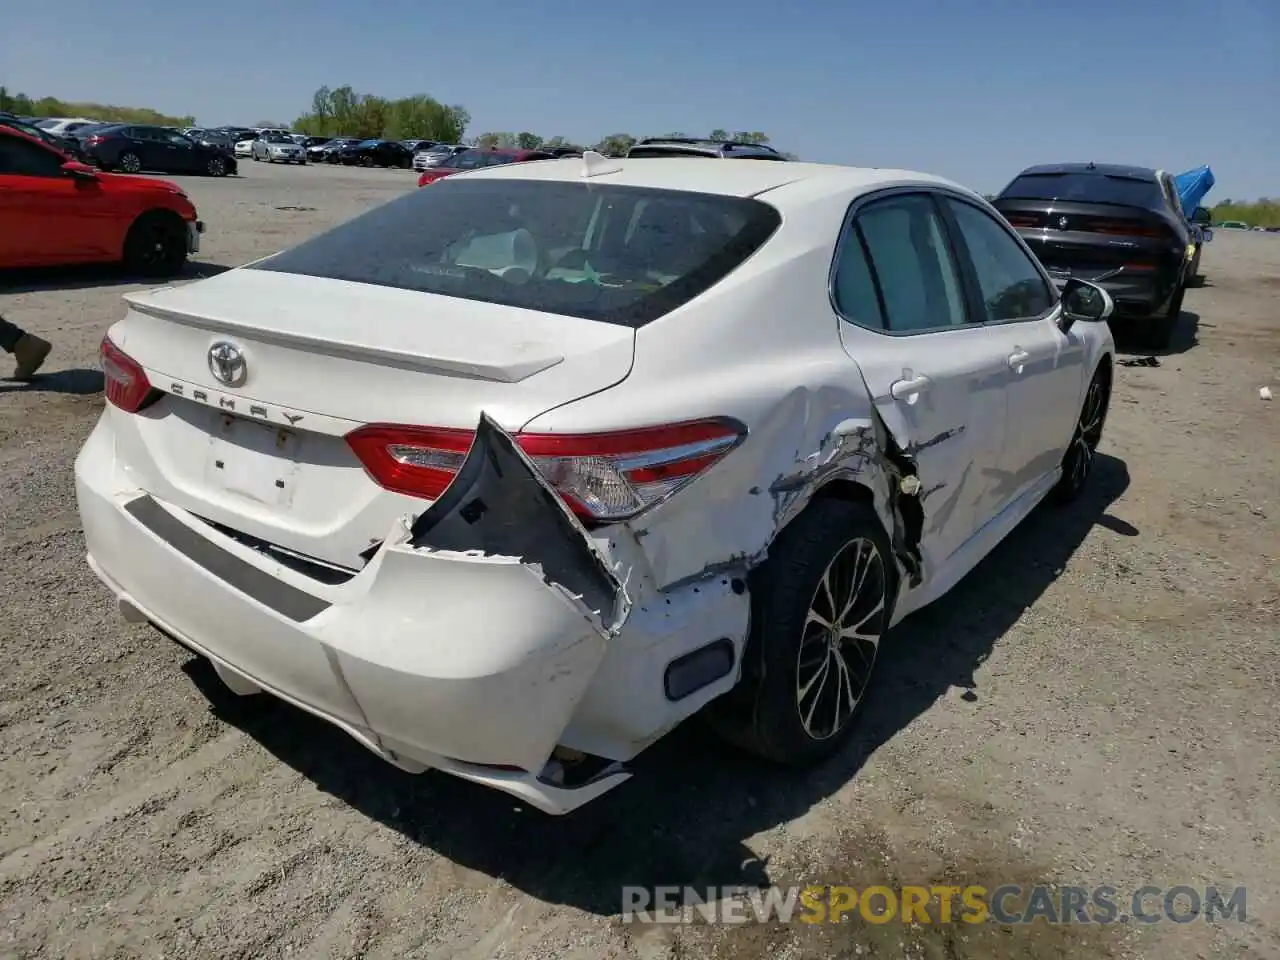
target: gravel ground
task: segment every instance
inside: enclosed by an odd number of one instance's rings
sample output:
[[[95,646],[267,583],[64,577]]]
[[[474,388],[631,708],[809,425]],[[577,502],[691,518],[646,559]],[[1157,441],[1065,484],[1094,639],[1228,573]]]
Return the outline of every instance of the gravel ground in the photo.
[[[0,632],[0,955],[15,957],[179,957],[742,958],[1255,958],[1280,956],[1280,748],[1277,406],[1259,399],[1259,386],[1280,387],[1280,237],[1219,233],[1203,258],[1208,284],[1189,292],[1176,346],[1153,365],[1122,366],[1094,486],[1076,509],[1039,511],[943,601],[902,624],[886,657],[860,742],[807,778],[762,768],[731,754],[696,729],[680,729],[643,758],[634,781],[569,818],[545,818],[500,795],[432,774],[397,773],[336,731],[284,705],[228,695],[203,663],[145,629],[124,625],[85,563],[72,489],[71,461],[103,405],[95,346],[131,289],[103,272],[0,278],[0,313],[55,342],[44,378],[29,386],[0,383],[0,485],[5,493]],[[639,926],[620,922],[622,884],[750,884],[762,882],[1062,884],[1247,885],[1248,922],[1052,927],[845,925]],[[209,228],[192,277],[263,256],[414,186],[406,171],[277,168],[245,162],[241,178],[184,181]]]

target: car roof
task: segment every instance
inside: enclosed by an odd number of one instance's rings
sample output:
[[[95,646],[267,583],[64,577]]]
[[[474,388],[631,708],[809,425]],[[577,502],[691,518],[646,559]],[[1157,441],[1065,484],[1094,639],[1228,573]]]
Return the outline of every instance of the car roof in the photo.
[[[808,162],[702,163],[683,158],[644,158],[640,159],[611,159],[604,162],[610,172],[601,172],[593,176],[599,183],[662,188],[731,196],[750,197],[791,184],[802,184],[828,192],[856,193],[900,183],[928,184],[952,187],[967,194],[972,192],[948,180],[928,174],[902,170],[856,167]],[[526,164],[492,166],[464,172],[462,176],[471,177],[580,181],[587,163],[580,157],[567,157]]]
[[[1158,179],[1156,171],[1150,168],[1129,165],[1085,162],[1048,164],[1032,166],[1022,171],[1018,176],[1074,173],[1081,174],[1129,178],[1154,182]]]

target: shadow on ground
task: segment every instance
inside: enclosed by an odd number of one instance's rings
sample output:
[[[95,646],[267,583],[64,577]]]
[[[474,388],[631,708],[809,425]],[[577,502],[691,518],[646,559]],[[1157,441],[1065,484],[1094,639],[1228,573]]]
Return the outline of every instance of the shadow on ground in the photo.
[[[104,388],[104,375],[101,369],[74,368],[60,371],[41,372],[28,381],[19,381],[7,380],[0,383],[0,393],[33,392],[43,392],[58,393],[75,396],[85,396],[103,392]]]
[[[0,271],[0,293],[23,293],[56,290],[72,290],[121,285],[160,286],[165,284],[213,277],[232,268],[227,266],[207,262],[189,261],[177,276],[166,278],[147,278],[133,275],[116,265],[101,265]]]
[[[736,754],[690,721],[638,759],[633,780],[567,817],[553,818],[525,809],[511,797],[432,773],[416,777],[395,770],[325,723],[265,696],[240,699],[229,693],[202,659],[191,659],[185,668],[221,719],[247,732],[280,759],[361,812],[459,864],[502,880],[540,899],[607,916],[620,912],[622,885],[758,886],[781,880],[745,846],[750,837],[796,818],[850,782],[869,756],[955,687],[966,691],[966,701],[982,695],[974,675],[1001,637],[1052,583],[1092,528],[1100,524],[1132,537],[1139,532],[1106,512],[1130,484],[1126,465],[1101,453],[1085,495],[1070,508],[1046,506],[1039,509],[947,596],[900,624],[886,648],[859,733],[839,756],[807,774],[779,769]],[[1000,877],[1009,876],[1006,862],[977,863],[962,868],[976,876],[989,869]]]
[[[1169,346],[1154,350],[1145,348],[1142,344],[1140,336],[1142,320],[1122,320],[1114,323],[1112,329],[1118,352],[1123,355],[1149,355],[1159,357],[1174,356],[1188,352],[1199,345],[1200,314],[1184,309],[1181,313],[1173,331]]]

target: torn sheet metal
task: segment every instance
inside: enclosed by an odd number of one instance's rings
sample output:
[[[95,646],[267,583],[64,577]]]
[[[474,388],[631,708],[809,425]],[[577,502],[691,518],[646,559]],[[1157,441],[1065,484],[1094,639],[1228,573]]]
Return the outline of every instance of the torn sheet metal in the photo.
[[[436,550],[475,551],[490,555],[517,557],[541,568],[547,580],[580,597],[587,608],[599,614],[608,631],[613,633],[625,617],[627,602],[625,590],[583,526],[516,443],[493,419],[483,413],[471,448],[459,472],[444,494],[416,519],[410,530],[412,546]]]
[[[333,657],[337,671],[364,715],[366,724],[404,752],[453,758],[476,764],[511,765],[537,774],[555,747],[631,610],[628,594],[584,529],[542,479],[530,461],[497,424],[485,416],[459,475],[446,493],[414,521],[398,523],[361,573],[344,587],[345,598],[313,621],[314,629]]]
[[[747,440],[715,470],[715,478],[699,479],[666,502],[645,513],[629,525],[645,552],[655,584],[665,590],[720,573],[742,575],[763,561],[774,536],[803,509],[819,488],[835,480],[849,480],[866,488],[887,529],[892,525],[886,464],[879,447],[875,417],[869,406],[862,411],[850,411],[847,391],[813,389],[796,388],[753,425]],[[760,477],[774,478],[761,486]]]

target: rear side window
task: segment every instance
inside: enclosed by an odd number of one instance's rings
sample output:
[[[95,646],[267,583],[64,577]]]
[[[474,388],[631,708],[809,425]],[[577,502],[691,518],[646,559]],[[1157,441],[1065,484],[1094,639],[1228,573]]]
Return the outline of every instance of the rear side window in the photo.
[[[1159,210],[1166,206],[1160,186],[1154,181],[1092,173],[1074,173],[1025,174],[1018,177],[1002,192],[999,199],[1006,199],[1110,203]]]
[[[888,329],[895,332],[913,332],[957,326],[966,322],[966,311],[958,272],[946,239],[945,229],[929,195],[913,194],[891,197],[870,203],[858,211],[855,222],[869,256],[871,267],[878,282]]]
[[[766,242],[781,222],[777,209],[755,199],[594,183],[474,178],[448,178],[386,204],[295,247],[247,268],[335,279],[432,293],[637,327],[658,318],[714,286]]]

